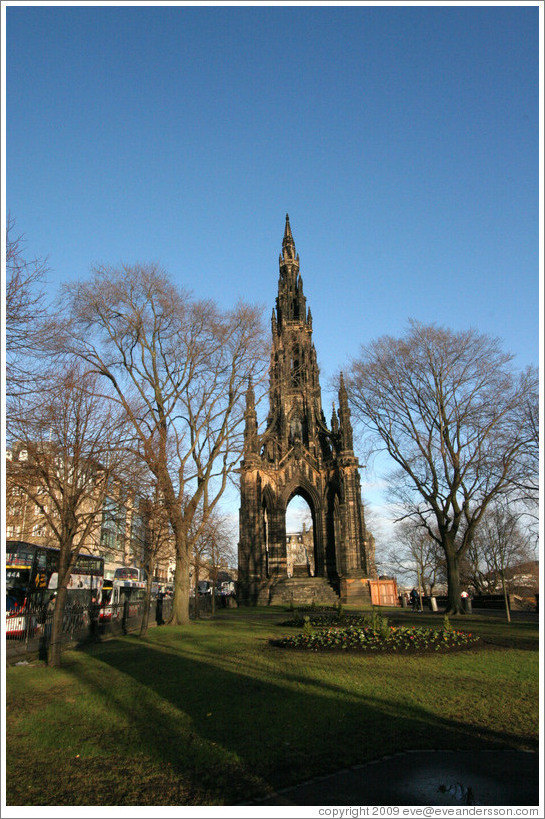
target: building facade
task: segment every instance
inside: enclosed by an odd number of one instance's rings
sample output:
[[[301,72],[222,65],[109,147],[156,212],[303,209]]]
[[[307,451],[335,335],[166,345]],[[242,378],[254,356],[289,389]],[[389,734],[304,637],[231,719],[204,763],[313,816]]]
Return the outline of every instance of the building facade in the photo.
[[[264,432],[259,434],[253,386],[249,385],[246,400],[244,455],[240,471],[239,595],[244,603],[271,603],[304,598],[323,601],[367,602],[369,598],[368,578],[376,575],[370,537],[366,531],[360,485],[359,466],[353,450],[353,437],[347,393],[341,373],[338,396],[339,404],[328,427],[322,408],[317,356],[312,339],[312,316],[304,295],[299,260],[287,215],[279,265],[278,294],[271,321],[272,337],[269,395],[269,412]],[[286,507],[295,495],[300,495],[309,505],[312,516],[312,552],[313,576],[305,579],[288,576],[286,525]]]
[[[120,482],[110,477],[108,481],[108,488],[100,502],[94,497],[93,483],[90,479],[89,488],[82,493],[81,515],[93,517],[91,525],[85,526],[86,534],[81,544],[81,550],[104,558],[104,577],[113,580],[116,569],[126,567],[144,568],[149,540],[150,521],[145,500],[128,491]],[[19,479],[15,480],[10,469],[6,469],[6,540],[25,541],[39,546],[58,547],[58,543],[48,518],[55,514],[55,481],[48,482],[36,476],[36,472],[33,468],[33,456],[26,445],[16,441],[5,453],[10,466],[17,466]],[[167,545],[154,563],[153,580],[164,585],[172,581],[174,573],[174,548]],[[50,442],[41,446],[42,450],[51,450],[53,460],[55,448]]]

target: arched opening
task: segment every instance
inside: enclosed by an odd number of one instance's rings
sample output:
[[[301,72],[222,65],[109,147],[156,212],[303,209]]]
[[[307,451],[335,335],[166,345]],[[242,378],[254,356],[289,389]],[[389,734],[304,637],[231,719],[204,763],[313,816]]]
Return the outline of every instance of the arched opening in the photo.
[[[310,502],[301,490],[297,490],[292,496],[286,508],[285,524],[286,538],[286,564],[288,577],[293,576],[315,576],[315,546],[316,538],[314,512]]]

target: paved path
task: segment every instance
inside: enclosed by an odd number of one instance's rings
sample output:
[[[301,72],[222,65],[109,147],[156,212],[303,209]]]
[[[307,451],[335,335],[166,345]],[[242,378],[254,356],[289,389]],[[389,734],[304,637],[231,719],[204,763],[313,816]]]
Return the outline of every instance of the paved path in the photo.
[[[503,751],[407,751],[331,775],[317,778],[298,786],[281,790],[274,796],[251,804],[258,806],[285,805],[308,806],[364,806],[368,805],[441,806],[445,805],[518,806],[539,806],[539,754],[507,750]]]

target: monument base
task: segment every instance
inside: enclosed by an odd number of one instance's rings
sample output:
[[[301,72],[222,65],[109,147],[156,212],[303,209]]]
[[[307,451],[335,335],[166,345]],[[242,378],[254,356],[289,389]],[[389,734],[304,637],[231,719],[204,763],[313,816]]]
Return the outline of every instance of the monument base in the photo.
[[[256,601],[257,605],[271,605],[300,606],[311,605],[332,607],[339,603],[339,598],[325,577],[308,577],[279,577],[269,579],[259,590]]]
[[[372,608],[372,603],[368,577],[340,577],[340,597],[341,603],[355,605],[361,608]]]

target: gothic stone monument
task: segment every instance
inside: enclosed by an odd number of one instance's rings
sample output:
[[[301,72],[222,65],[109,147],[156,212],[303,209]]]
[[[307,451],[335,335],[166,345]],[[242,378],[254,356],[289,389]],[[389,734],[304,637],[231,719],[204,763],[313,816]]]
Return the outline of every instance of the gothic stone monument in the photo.
[[[360,486],[359,466],[353,450],[352,429],[346,389],[341,374],[338,412],[334,407],[329,429],[323,412],[316,353],[312,340],[312,316],[306,304],[296,251],[287,215],[280,262],[277,304],[272,314],[272,342],[269,396],[270,407],[265,431],[259,435],[253,387],[249,385],[246,401],[244,454],[240,472],[241,498],[239,556],[239,593],[241,602],[248,604],[352,603],[365,604],[370,602],[368,578],[376,576],[371,536],[366,532]],[[295,495],[303,496],[311,509],[314,556],[314,576],[288,576],[286,549],[286,507]]]

